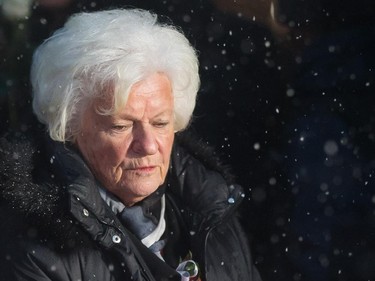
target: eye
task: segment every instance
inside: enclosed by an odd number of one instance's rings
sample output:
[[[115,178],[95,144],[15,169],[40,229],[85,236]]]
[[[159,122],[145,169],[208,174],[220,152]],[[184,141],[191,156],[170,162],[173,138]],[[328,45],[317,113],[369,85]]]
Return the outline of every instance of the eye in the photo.
[[[163,128],[167,126],[168,124],[169,126],[169,121],[157,121],[159,122],[155,122],[153,125],[154,127],[159,128]]]
[[[119,132],[124,131],[132,127],[132,124],[114,124],[111,126],[111,130]]]

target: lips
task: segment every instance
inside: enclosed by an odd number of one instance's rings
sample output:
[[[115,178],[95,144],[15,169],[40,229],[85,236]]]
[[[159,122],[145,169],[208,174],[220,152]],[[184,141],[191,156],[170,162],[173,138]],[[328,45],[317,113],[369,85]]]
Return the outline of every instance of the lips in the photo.
[[[140,166],[136,167],[128,168],[127,170],[131,172],[132,171],[138,173],[145,174],[149,174],[155,171],[156,167],[157,166]]]
[[[156,166],[145,166],[141,167],[137,167],[132,170],[147,172],[150,172],[154,170]]]

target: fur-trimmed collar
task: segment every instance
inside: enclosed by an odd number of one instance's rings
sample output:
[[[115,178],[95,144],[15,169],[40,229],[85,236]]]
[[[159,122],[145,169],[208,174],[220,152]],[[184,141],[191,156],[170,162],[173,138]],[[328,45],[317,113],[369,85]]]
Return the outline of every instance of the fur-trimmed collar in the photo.
[[[63,187],[63,184],[58,182],[54,177],[54,173],[51,166],[54,158],[47,159],[46,148],[48,144],[45,137],[26,136],[22,134],[16,133],[0,138],[0,181],[1,223],[6,224],[1,229],[7,229],[10,235],[15,235],[24,234],[46,239],[52,236],[61,245],[71,244],[71,246],[75,246],[77,242],[81,244],[88,236],[75,225],[69,213],[68,200],[65,200],[68,195]],[[37,170],[34,168],[39,166],[44,168]]]

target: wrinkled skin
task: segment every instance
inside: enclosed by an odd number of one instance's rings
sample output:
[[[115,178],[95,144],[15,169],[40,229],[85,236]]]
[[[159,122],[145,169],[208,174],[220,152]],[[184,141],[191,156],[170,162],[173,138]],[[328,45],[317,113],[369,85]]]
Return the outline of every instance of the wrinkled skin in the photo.
[[[130,206],[140,201],[155,191],[164,181],[168,170],[171,151],[174,138],[174,104],[171,86],[167,76],[161,73],[156,73],[137,83],[132,87],[125,107],[112,117],[98,113],[98,108],[111,108],[112,98],[94,100],[83,114],[80,133],[77,137],[76,144],[94,175],[105,188],[119,198],[125,205]]]

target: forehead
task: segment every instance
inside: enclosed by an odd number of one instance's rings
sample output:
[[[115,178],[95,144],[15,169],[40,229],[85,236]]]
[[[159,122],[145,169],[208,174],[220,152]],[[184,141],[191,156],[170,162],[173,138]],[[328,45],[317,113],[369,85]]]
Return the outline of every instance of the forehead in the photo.
[[[133,85],[130,91],[127,102],[125,107],[131,109],[129,108],[140,106],[144,106],[145,103],[153,107],[162,107],[169,106],[173,103],[173,99],[171,87],[170,82],[166,75],[160,73],[156,73],[141,81]]]
[[[150,114],[151,116],[163,113],[168,113],[173,111],[173,97],[171,88],[170,83],[168,79],[165,75],[156,74],[134,85],[131,90],[125,107],[121,110],[121,114],[128,115],[136,116],[140,118],[146,114]]]
[[[109,91],[103,97],[95,100],[94,107],[98,110],[107,113],[104,115],[121,115],[141,113],[145,111],[153,111],[157,112],[166,111],[173,111],[174,101],[172,91],[171,84],[167,76],[162,73],[156,73],[147,77],[147,78],[136,83],[131,88],[126,103],[121,102],[121,96],[117,101],[113,91]]]
[[[133,85],[130,91],[130,95],[134,96],[132,97],[139,96],[147,96],[155,94],[165,93],[171,95],[171,86],[170,82],[168,78],[165,74],[161,73],[156,73],[149,76],[145,79],[138,82]]]

